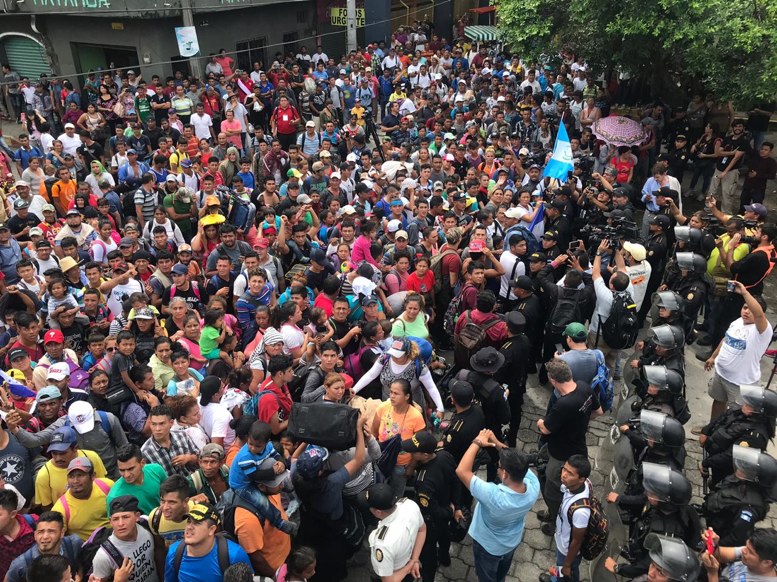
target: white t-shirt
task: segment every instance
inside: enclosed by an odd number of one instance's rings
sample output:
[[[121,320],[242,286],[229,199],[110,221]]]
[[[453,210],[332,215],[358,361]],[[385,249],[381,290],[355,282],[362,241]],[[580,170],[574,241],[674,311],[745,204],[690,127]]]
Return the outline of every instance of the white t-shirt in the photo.
[[[771,342],[773,331],[771,323],[762,333],[759,333],[755,324],[745,324],[741,317],[731,323],[726,333],[720,351],[715,361],[715,369],[719,376],[735,384],[744,385],[756,384],[760,381],[761,375],[760,359]]]
[[[53,136],[49,133],[41,133],[40,136],[41,147],[44,155],[48,154],[52,149],[54,140]]]
[[[137,529],[137,538],[133,541],[123,541],[118,539],[114,533],[109,539],[120,553],[131,560],[134,568],[130,580],[137,582],[158,582],[159,578],[154,561],[154,545],[151,533],[143,527],[138,524]],[[115,567],[104,548],[99,548],[94,557],[93,566],[94,573],[97,578],[106,579],[114,573]]]
[[[284,342],[284,346],[283,350],[286,355],[290,355],[297,348],[303,347],[304,334],[298,327],[288,324],[286,324],[281,327],[280,332],[283,337]]]
[[[572,528],[587,528],[590,517],[590,509],[584,508],[578,509],[572,513],[572,523],[570,524],[568,520],[568,511],[570,506],[576,501],[590,496],[590,490],[589,483],[587,480],[582,491],[577,494],[570,493],[566,486],[562,485],[561,489],[563,497],[559,512],[556,518],[556,526],[555,541],[557,550],[562,554],[566,555],[568,551]]]
[[[81,140],[79,135],[75,134],[71,138],[66,133],[62,133],[57,139],[63,143],[63,149],[64,153],[70,154],[77,159],[77,150],[82,144]]]
[[[646,295],[647,287],[652,271],[651,265],[645,260],[635,265],[631,265],[627,266],[626,271],[629,276],[634,291],[632,297],[636,305],[637,312],[641,309],[644,300]]]
[[[509,300],[515,300],[518,298],[513,294],[511,284],[518,276],[525,275],[525,264],[519,257],[508,250],[503,252],[500,258],[500,262],[506,273],[500,277],[500,298],[508,297]]]
[[[190,121],[194,129],[195,135],[198,139],[211,139],[210,129],[213,125],[211,116],[205,112],[201,117],[196,113],[191,116]]]
[[[224,438],[224,445],[225,449],[231,445],[235,438],[235,432],[229,425],[232,417],[229,411],[219,403],[211,403],[201,408],[201,417],[200,424],[211,439],[216,438]]]
[[[122,314],[122,301],[129,298],[130,294],[137,292],[142,293],[144,290],[140,282],[131,278],[127,283],[118,285],[111,290],[106,304],[116,318]]]

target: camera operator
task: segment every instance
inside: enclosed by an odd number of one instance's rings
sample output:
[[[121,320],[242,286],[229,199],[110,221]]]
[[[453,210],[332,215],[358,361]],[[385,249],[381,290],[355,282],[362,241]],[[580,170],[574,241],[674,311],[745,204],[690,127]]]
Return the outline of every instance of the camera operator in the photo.
[[[767,218],[768,210],[763,204],[755,203],[744,207],[744,213],[740,216],[745,222],[745,235],[749,237],[754,236],[756,227],[762,225]],[[722,224],[727,224],[728,220],[734,215],[727,215],[717,208],[717,199],[713,196],[708,196],[705,201],[705,205],[709,212]]]

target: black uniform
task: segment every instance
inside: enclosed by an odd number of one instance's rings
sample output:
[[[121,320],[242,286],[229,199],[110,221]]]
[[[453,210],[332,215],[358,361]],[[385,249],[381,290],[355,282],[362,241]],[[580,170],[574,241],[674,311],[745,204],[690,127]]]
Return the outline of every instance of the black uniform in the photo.
[[[734,475],[730,475],[720,482],[717,488],[708,495],[703,505],[704,513],[708,527],[712,527],[716,532],[720,532],[720,545],[729,547],[736,546],[743,546],[753,533],[756,523],[764,519],[769,510],[768,498],[763,488],[756,483],[740,480]]]
[[[706,458],[702,461],[702,466],[712,470],[712,476],[709,483],[711,488],[733,472],[733,464],[732,449],[733,445],[745,446],[765,451],[768,443],[774,433],[772,421],[767,417],[760,414],[746,415],[739,409],[730,409],[701,429],[702,433],[708,437],[704,444],[704,449],[707,454]]]
[[[631,557],[630,563],[618,566],[618,575],[627,579],[631,579],[647,573],[651,562],[648,552],[643,545],[647,534],[653,533],[675,537],[681,539],[691,548],[698,548],[701,532],[701,525],[699,517],[695,510],[687,505],[676,507],[669,504],[661,504],[657,506],[646,505],[642,514],[633,525],[629,541],[629,553]]]
[[[669,246],[667,235],[663,232],[656,232],[651,234],[644,244],[647,255],[647,260],[651,266],[651,276],[646,291],[645,300],[639,313],[640,323],[644,321],[652,306],[650,299],[652,295],[658,288],[663,278],[663,270],[666,264],[666,258]]]
[[[704,304],[709,290],[709,285],[704,279],[692,272],[689,272],[687,277],[682,277],[678,270],[676,276],[667,269],[667,278],[665,279],[668,289],[677,293],[683,298],[684,319],[685,319],[686,340],[688,341],[689,337],[689,332],[692,338],[692,329],[697,319],[699,311]]]
[[[444,450],[438,450],[432,460],[417,467],[414,486],[416,497],[427,527],[426,539],[420,557],[423,582],[434,582],[439,556],[442,563],[449,563],[449,550],[450,546],[449,523],[453,516],[450,505],[460,508],[461,483],[455,474],[457,462],[451,454]]]
[[[510,425],[507,436],[507,445],[515,448],[522,415],[522,406],[526,388],[527,368],[529,364],[530,352],[529,340],[525,334],[509,336],[499,351],[505,356],[505,363],[500,370],[497,377],[499,382],[507,385],[509,390],[508,401],[510,408]]]
[[[526,322],[525,334],[531,345],[531,362],[541,361],[544,330],[544,315],[548,311],[543,308],[543,304],[540,298],[536,293],[533,293],[525,298],[519,299],[513,310],[519,312],[524,315]],[[537,286],[541,288],[535,276],[531,277]],[[534,370],[530,362],[528,373],[532,373]],[[544,291],[540,291],[544,297]]]
[[[459,413],[455,413],[451,418],[447,427],[442,435],[443,449],[451,454],[458,465],[467,450],[481,430],[485,429],[485,416],[482,409],[479,405],[474,404],[467,409]]]

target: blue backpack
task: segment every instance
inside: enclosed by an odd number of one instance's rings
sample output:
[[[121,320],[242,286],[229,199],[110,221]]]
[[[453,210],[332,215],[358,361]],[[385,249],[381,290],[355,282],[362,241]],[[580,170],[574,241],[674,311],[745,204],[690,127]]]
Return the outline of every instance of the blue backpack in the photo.
[[[597,366],[597,372],[591,383],[591,389],[598,397],[603,411],[606,412],[612,408],[614,397],[614,390],[613,381],[611,377],[609,368],[607,367],[603,353],[599,349],[595,350]]]
[[[527,255],[537,252],[541,252],[542,250],[541,243],[531,231],[526,227],[520,224],[510,227],[505,233],[503,246],[504,250],[509,250],[509,239],[512,234],[521,234],[527,243]]]
[[[111,436],[111,428],[109,420],[106,412],[101,410],[96,410],[97,415],[98,415],[100,420],[100,424],[104,432],[109,436]],[[69,418],[65,421],[65,426],[72,426]]]

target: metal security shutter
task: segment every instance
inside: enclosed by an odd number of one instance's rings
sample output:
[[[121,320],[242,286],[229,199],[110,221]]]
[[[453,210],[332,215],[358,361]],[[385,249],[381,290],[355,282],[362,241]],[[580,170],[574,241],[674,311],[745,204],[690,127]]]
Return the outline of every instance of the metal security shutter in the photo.
[[[31,80],[39,78],[41,73],[51,74],[48,58],[43,47],[34,41],[28,38],[20,36],[11,36],[3,39],[3,46],[11,69],[17,72],[22,76],[27,76]]]

